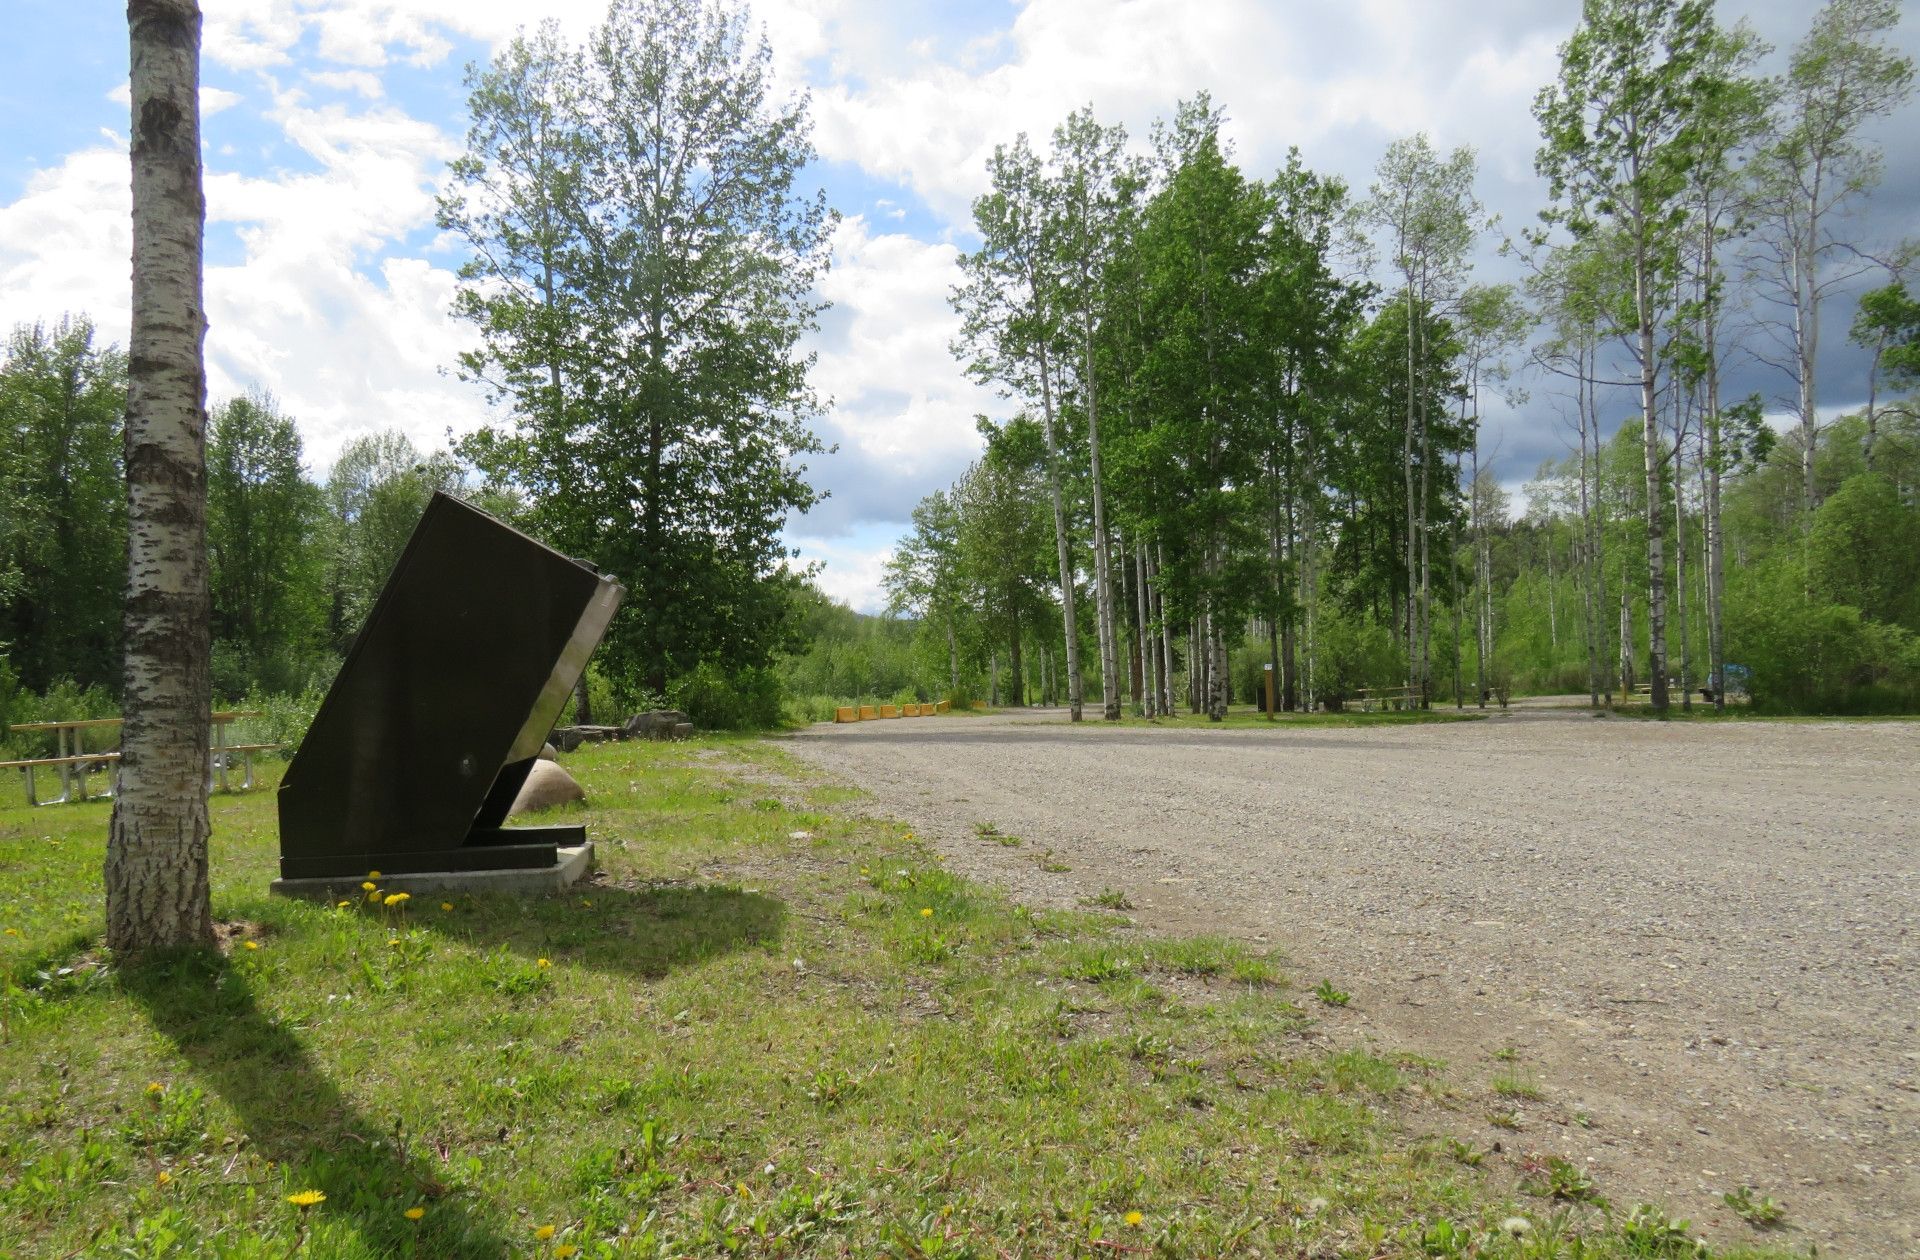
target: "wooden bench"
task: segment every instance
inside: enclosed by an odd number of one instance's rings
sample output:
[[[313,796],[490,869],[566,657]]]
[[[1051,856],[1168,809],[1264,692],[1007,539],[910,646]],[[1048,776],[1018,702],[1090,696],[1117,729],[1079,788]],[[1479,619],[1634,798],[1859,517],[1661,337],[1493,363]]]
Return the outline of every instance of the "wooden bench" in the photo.
[[[15,733],[55,733],[58,756],[0,762],[0,769],[20,769],[25,777],[28,802],[34,806],[110,798],[117,792],[120,752],[113,750],[89,752],[82,748],[86,731],[121,728],[124,718],[105,718],[18,724],[8,728]],[[282,745],[269,743],[234,745],[226,743],[227,730],[235,720],[263,716],[258,711],[221,711],[212,713],[208,771],[208,791],[248,790],[254,786],[253,753],[279,749]],[[60,774],[62,789],[60,796],[43,801],[37,795],[35,769],[55,769]],[[91,792],[87,777],[95,770],[107,770],[111,775],[105,792]],[[240,755],[243,776],[237,789],[229,784],[228,774],[234,754]]]
[[[1365,711],[1372,712],[1377,703],[1384,711],[1396,706],[1402,709],[1412,709],[1420,696],[1419,689],[1404,687],[1390,688],[1359,688],[1355,694]]]

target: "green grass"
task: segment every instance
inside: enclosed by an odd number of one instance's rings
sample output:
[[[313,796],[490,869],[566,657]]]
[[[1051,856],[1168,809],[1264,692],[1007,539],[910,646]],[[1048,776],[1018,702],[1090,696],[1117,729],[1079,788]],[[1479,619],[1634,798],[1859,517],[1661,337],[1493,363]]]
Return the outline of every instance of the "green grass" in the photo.
[[[107,805],[0,809],[0,1256],[421,1257],[731,1255],[735,1256],[1427,1255],[1425,1239],[1469,1237],[1487,1257],[1627,1256],[1624,1220],[1586,1208],[1522,1245],[1497,1231],[1513,1207],[1490,1176],[1394,1123],[1406,1068],[1358,1049],[1320,1049],[1275,957],[1227,938],[1155,939],[1106,913],[1033,911],[956,876],[899,827],[814,808],[839,801],[769,742],[704,737],[687,744],[601,746],[567,758],[594,803],[577,814],[598,841],[602,880],[547,898],[417,896],[399,908],[270,900],[276,837],[271,791],[214,799],[213,885],[223,949],[116,968],[100,949],[100,873]],[[287,1197],[311,1189],[327,1197],[303,1210]],[[1465,1108],[1454,1119],[1470,1135],[1480,1118]]]
[[[1105,722],[1096,706],[1090,705],[1083,710],[1083,724],[1109,726],[1113,725],[1174,728],[1191,727],[1218,729],[1222,727],[1272,729],[1292,727],[1352,727],[1409,725],[1480,720],[1488,715],[1472,710],[1461,712],[1437,706],[1430,710],[1357,711],[1279,713],[1270,721],[1266,715],[1251,707],[1231,707],[1222,722],[1211,722],[1206,715],[1181,712],[1152,719],[1127,714],[1117,723]]]

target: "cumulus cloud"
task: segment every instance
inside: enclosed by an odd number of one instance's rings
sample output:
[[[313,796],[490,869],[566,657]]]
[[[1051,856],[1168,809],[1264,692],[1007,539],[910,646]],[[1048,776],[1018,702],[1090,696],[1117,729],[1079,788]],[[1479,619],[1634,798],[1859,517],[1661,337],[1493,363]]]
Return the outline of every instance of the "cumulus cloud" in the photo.
[[[1039,0],[941,13],[877,0],[764,0],[753,7],[772,44],[780,82],[811,94],[821,157],[868,183],[835,236],[835,264],[819,289],[835,305],[807,347],[818,355],[815,386],[835,404],[817,427],[840,451],[812,460],[811,474],[833,497],[790,525],[789,538],[825,566],[825,587],[861,607],[877,607],[880,564],[917,498],[950,482],[979,450],[973,417],[1007,405],[965,378],[947,348],[958,327],[947,301],[990,149],[1023,130],[1042,141],[1069,110],[1088,103],[1144,143],[1151,121],[1203,88],[1229,113],[1228,135],[1251,174],[1273,170],[1296,144],[1312,168],[1342,177],[1361,195],[1388,140],[1425,129],[1442,148],[1468,143],[1481,154],[1480,196],[1511,231],[1531,221],[1544,193],[1531,168],[1536,139],[1529,108],[1578,12],[1577,0],[1481,0],[1473,5],[1364,0],[1333,6],[1254,0]],[[605,0],[558,0],[534,10],[512,0],[224,0],[206,14],[204,113],[222,126],[208,171],[210,382],[216,396],[257,385],[272,389],[299,418],[316,468],[356,433],[396,426],[428,446],[486,419],[478,393],[444,375],[468,337],[447,313],[460,253],[432,231],[434,190],[460,138],[442,112],[429,117],[401,82],[453,84],[472,44],[494,47],[532,20],[551,16],[576,38],[605,13]],[[104,138],[28,173],[0,212],[0,322],[90,312],[110,337],[125,339],[128,239],[124,85],[97,107]],[[1539,382],[1528,402],[1490,415],[1488,448],[1503,479],[1523,478],[1563,446],[1550,383]],[[1880,131],[1889,148],[1888,180],[1860,229],[1875,244],[1916,232],[1920,169],[1897,156],[1913,110]],[[1804,30],[1818,0],[1758,5],[1749,11],[1764,37],[1786,46]],[[1838,330],[1827,378],[1843,391],[1859,378]],[[1489,238],[1480,258],[1480,278],[1511,276]],[[1739,389],[1774,389],[1757,367]],[[1920,41],[1910,20],[1896,36],[1911,51]]]

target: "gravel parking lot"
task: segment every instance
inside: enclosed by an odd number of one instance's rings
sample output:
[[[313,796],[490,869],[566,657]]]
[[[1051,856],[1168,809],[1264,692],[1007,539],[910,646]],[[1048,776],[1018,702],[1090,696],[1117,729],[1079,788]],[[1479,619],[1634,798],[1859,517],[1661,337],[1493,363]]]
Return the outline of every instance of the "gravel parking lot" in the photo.
[[[804,759],[873,793],[872,811],[914,823],[963,872],[995,882],[1033,903],[1076,904],[1108,888],[1125,893],[1143,924],[1176,930],[1229,932],[1281,947],[1302,993],[1324,977],[1353,994],[1352,1006],[1327,1012],[1326,1035],[1445,1058],[1455,1096],[1409,1121],[1491,1146],[1510,1172],[1531,1152],[1579,1159],[1614,1202],[1659,1201],[1719,1238],[1754,1237],[1719,1195],[1748,1184],[1786,1204],[1790,1229],[1777,1242],[1844,1256],[1920,1256],[1920,949],[1920,723],[1665,723],[1524,709],[1476,723],[1366,728],[1217,729],[1069,726],[1061,713],[816,726],[791,742]],[[1018,848],[979,838],[979,822],[1023,838]]]

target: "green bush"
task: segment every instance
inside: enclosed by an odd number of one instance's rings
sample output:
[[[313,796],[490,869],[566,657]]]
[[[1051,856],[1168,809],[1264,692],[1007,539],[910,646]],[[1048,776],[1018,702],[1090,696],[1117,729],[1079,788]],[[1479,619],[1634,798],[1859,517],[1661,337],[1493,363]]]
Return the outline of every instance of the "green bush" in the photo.
[[[783,693],[778,675],[771,669],[747,668],[729,674],[711,663],[704,663],[669,686],[668,699],[671,706],[686,712],[697,729],[749,730],[774,728],[783,723]]]
[[[1920,711],[1920,640],[1903,628],[1866,618],[1857,607],[1808,598],[1798,562],[1784,561],[1767,566],[1729,593],[1728,661],[1747,668],[1753,708],[1768,712],[1856,714]]]
[[[81,687],[69,679],[57,680],[43,696],[18,688],[9,674],[0,669],[0,737],[7,759],[54,756],[57,750],[55,736],[52,732],[10,733],[6,729],[12,725],[57,721],[77,721],[120,716],[118,701],[102,686]],[[114,740],[95,734],[85,745],[90,750],[111,745]]]
[[[301,744],[325,694],[324,689],[316,688],[297,694],[269,693],[256,688],[238,702],[238,708],[260,712],[260,717],[240,719],[233,724],[229,737],[231,744],[282,744],[277,756],[289,760]]]

